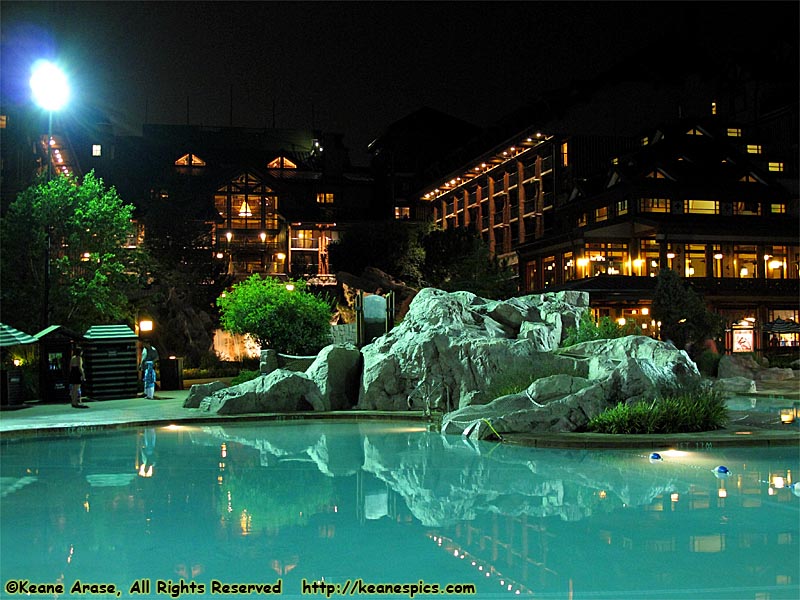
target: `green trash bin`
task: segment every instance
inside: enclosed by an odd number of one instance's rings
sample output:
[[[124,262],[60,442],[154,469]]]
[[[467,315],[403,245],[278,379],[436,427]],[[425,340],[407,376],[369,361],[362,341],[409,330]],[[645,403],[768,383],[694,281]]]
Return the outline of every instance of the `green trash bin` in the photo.
[[[183,390],[183,367],[184,357],[161,358],[159,362],[160,376],[160,389],[165,390]]]

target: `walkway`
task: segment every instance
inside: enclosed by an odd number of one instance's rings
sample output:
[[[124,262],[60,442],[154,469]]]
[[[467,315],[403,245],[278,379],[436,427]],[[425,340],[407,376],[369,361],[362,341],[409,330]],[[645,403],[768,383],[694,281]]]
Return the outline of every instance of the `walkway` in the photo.
[[[256,414],[223,416],[182,407],[189,390],[159,391],[153,400],[142,398],[88,402],[90,409],[73,409],[69,404],[30,403],[18,408],[4,406],[0,416],[0,438],[47,433],[77,433],[122,426],[168,425],[215,421],[282,420],[312,418],[323,418],[347,420],[359,419],[428,420],[421,412],[345,411],[328,413]],[[800,445],[800,418],[790,425],[780,423],[780,409],[800,400],[800,387],[797,382],[779,382],[754,394],[741,395],[729,400],[731,421],[725,430],[692,434],[638,435],[634,436],[575,433],[557,434],[503,434],[506,443],[538,447],[604,448],[617,447],[631,447],[661,449],[671,447],[689,448],[730,445]]]

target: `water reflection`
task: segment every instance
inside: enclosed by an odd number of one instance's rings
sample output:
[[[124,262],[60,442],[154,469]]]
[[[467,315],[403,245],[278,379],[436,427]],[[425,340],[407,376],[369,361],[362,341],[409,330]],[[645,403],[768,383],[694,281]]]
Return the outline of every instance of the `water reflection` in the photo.
[[[283,580],[283,595],[300,596],[302,579],[340,582],[357,578],[377,582],[474,582],[480,597],[526,594],[564,598],[607,593],[614,597],[792,598],[798,595],[800,503],[794,493],[798,461],[797,448],[660,451],[659,461],[650,452],[540,450],[465,441],[400,425],[376,423],[335,424],[317,423],[165,428],[115,432],[78,437],[7,440],[2,443],[2,527],[0,531],[3,582],[15,577],[47,582],[80,580],[116,583],[125,590],[136,579],[253,582]]]

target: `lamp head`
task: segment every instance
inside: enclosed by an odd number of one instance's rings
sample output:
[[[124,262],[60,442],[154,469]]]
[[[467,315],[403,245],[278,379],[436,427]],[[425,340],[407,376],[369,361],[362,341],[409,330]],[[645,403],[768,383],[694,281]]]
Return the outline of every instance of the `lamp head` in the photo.
[[[30,81],[34,101],[42,108],[48,111],[58,111],[68,102],[70,92],[66,76],[57,66],[47,60],[40,60],[34,64]]]

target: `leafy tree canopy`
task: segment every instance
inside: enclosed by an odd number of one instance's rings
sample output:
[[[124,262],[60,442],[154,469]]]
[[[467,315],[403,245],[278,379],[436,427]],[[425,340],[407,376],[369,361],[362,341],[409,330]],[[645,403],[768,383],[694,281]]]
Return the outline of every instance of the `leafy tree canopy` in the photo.
[[[661,322],[660,330],[662,340],[671,340],[677,348],[684,349],[690,344],[697,344],[708,338],[715,339],[722,331],[724,324],[721,316],[709,310],[700,296],[672,269],[664,269],[659,272],[652,308],[653,319]]]
[[[430,229],[430,225],[400,221],[360,224],[345,232],[340,239],[329,245],[329,262],[335,270],[348,272],[358,275],[367,267],[374,267],[403,280],[409,285],[418,287],[423,283],[422,266],[425,259],[425,253],[422,243],[422,238]]]
[[[482,297],[497,298],[507,298],[516,293],[517,288],[513,270],[490,254],[488,245],[472,229],[461,228],[435,229],[429,232],[422,240],[425,253],[425,260],[423,266],[423,274],[427,285],[450,291],[468,291]]]
[[[2,294],[3,320],[23,330],[38,331],[43,325],[43,317],[46,273],[49,268],[49,324],[60,324],[82,333],[92,325],[132,321],[132,309],[129,299],[140,285],[137,266],[142,260],[142,253],[129,246],[134,234],[132,219],[134,207],[123,202],[113,187],[106,188],[102,180],[90,172],[80,181],[72,177],[60,175],[48,181],[42,180],[19,194],[2,220]]]
[[[359,274],[368,266],[374,267],[402,280],[412,287],[432,286],[451,291],[470,291],[484,297],[500,298],[511,296],[517,291],[513,271],[489,254],[488,245],[472,230],[465,228],[434,229],[431,225],[396,221],[385,223],[360,226],[346,232],[341,239],[329,247],[330,261],[335,269]]]
[[[284,282],[275,278],[253,275],[248,279],[234,285],[231,290],[217,299],[222,327],[230,332],[240,334],[250,334],[262,348],[272,348],[281,353],[293,355],[313,355],[330,342],[331,304],[307,291],[304,281]]]

